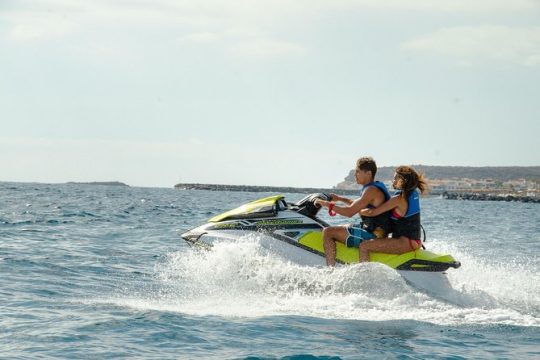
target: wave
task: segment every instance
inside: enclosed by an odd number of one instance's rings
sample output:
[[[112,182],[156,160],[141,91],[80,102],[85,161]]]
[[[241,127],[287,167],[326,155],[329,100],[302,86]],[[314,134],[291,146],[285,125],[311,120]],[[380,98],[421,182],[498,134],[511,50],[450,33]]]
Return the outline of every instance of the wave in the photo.
[[[436,239],[430,244],[440,252],[447,252],[452,254],[461,261],[462,267],[457,271],[449,271],[447,276],[455,289],[459,290],[462,294],[467,295],[494,299],[498,307],[514,310],[526,314],[530,314],[536,317],[540,316],[540,299],[538,295],[540,291],[540,274],[538,270],[537,258],[528,254],[513,253],[511,249],[501,246],[501,252],[507,252],[507,256],[497,257],[481,257],[468,249],[466,245],[461,246]],[[489,304],[479,304],[485,306]]]
[[[192,315],[234,317],[255,317],[289,315],[307,316],[334,319],[348,319],[374,321],[400,320],[407,319],[447,325],[464,324],[501,324],[525,326],[540,326],[538,299],[533,295],[538,293],[538,281],[525,289],[523,281],[528,282],[534,280],[534,274],[515,274],[510,279],[498,276],[493,279],[496,284],[485,282],[489,271],[496,271],[496,275],[504,274],[504,270],[491,268],[489,264],[480,264],[482,272],[469,265],[450,273],[450,280],[459,294],[468,299],[466,305],[432,297],[409,286],[397,272],[383,265],[374,263],[360,264],[332,269],[301,266],[276,256],[263,247],[256,236],[248,236],[236,241],[217,242],[211,251],[200,251],[189,249],[170,253],[155,268],[155,283],[151,289],[127,288],[123,293],[101,301],[118,305],[144,309],[179,312]],[[473,263],[474,259],[465,256],[455,249],[451,249],[466,264]],[[522,278],[533,275],[529,281]]]

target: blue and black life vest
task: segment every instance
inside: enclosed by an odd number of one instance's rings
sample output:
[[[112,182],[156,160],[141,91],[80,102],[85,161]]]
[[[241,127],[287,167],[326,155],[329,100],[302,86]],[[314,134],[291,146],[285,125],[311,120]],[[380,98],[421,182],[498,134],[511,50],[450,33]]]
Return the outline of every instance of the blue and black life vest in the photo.
[[[390,212],[386,212],[373,217],[361,216],[362,220],[362,228],[367,231],[372,233],[378,228],[382,229],[386,235],[389,233],[391,229]],[[384,202],[389,200],[391,196],[383,182],[378,181],[374,181],[364,185],[361,191],[361,196],[368,187],[374,186],[384,193]],[[367,208],[374,208],[374,206],[370,204]]]
[[[408,206],[406,214],[400,218],[396,218],[395,216],[391,216],[392,228],[392,237],[396,238],[403,236],[413,240],[421,239],[420,206],[420,196],[417,190],[412,191],[407,200]],[[401,194],[401,189],[393,194],[397,195]]]

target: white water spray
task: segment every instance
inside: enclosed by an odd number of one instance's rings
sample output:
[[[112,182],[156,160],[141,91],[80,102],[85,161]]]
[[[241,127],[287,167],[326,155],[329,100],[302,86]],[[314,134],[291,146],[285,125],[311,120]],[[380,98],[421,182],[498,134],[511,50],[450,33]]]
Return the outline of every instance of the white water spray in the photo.
[[[469,300],[465,306],[432,297],[409,286],[398,273],[384,265],[374,263],[360,264],[332,269],[309,267],[291,263],[276,256],[260,245],[258,236],[247,236],[238,240],[217,242],[210,251],[198,251],[193,249],[169,254],[164,262],[157,265],[155,270],[156,280],[161,283],[161,291],[144,296],[114,298],[113,303],[138,308],[171,311],[201,316],[254,317],[281,315],[311,316],[325,318],[378,321],[410,319],[438,324],[499,324],[540,326],[538,299],[516,284],[520,291],[512,291],[512,284],[518,278],[500,278],[504,271],[499,271],[496,286],[485,282],[486,271],[472,271],[469,265],[449,273],[451,283]],[[467,264],[475,260],[464,256],[457,249],[442,249],[451,251]],[[482,265],[484,270],[493,270],[487,265]],[[441,245],[434,241],[432,247]]]

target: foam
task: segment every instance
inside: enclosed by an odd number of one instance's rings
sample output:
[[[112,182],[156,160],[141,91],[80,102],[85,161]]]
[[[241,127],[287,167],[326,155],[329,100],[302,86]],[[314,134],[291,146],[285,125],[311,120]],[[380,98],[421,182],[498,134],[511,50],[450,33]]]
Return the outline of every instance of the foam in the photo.
[[[514,310],[519,312],[540,315],[540,275],[537,270],[538,266],[535,257],[517,256],[508,249],[501,247],[501,252],[507,251],[507,256],[495,258],[493,257],[483,258],[464,249],[445,241],[434,240],[431,246],[439,252],[447,252],[452,254],[462,262],[462,266],[459,270],[447,272],[449,279],[455,289],[459,290],[462,294],[478,298],[478,306],[488,306],[493,305]]]
[[[133,289],[121,295],[101,301],[139,309],[178,312],[197,316],[254,317],[281,315],[310,316],[333,319],[351,319],[377,321],[410,319],[438,324],[498,324],[540,326],[538,298],[533,294],[538,294],[537,274],[524,272],[506,277],[508,270],[505,266],[499,268],[460,253],[459,249],[441,246],[435,240],[431,246],[454,254],[464,262],[464,268],[449,272],[450,280],[458,294],[469,300],[465,304],[432,297],[409,286],[397,272],[381,264],[368,263],[330,269],[300,266],[275,256],[261,246],[256,236],[247,236],[236,241],[223,241],[216,243],[212,250],[199,252],[192,249],[168,254],[165,260],[155,266],[155,279],[158,283],[158,290],[148,291]],[[480,269],[473,268],[476,261]]]

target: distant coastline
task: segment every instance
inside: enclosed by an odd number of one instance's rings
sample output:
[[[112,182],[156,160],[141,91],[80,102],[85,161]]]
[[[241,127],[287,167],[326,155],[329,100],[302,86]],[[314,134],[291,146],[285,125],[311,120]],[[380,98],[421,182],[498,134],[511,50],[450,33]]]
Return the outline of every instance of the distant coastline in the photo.
[[[359,196],[360,189],[314,188],[303,188],[287,187],[265,186],[239,185],[209,184],[191,183],[179,183],[173,187],[178,190],[196,190],[219,191],[263,192],[282,193],[301,193],[305,194],[318,193],[333,193],[343,195],[354,195]],[[448,192],[430,191],[427,196],[440,196],[444,199],[453,200],[468,200],[491,201],[515,201],[531,203],[540,203],[540,198],[536,197],[513,194],[497,194],[466,192]]]
[[[231,191],[254,192],[266,192],[289,193],[303,193],[307,194],[314,193],[334,193],[344,195],[350,195],[359,194],[359,189],[339,189],[317,188],[302,188],[288,187],[266,186],[240,185],[207,184],[191,183],[179,183],[174,186],[175,189],[182,190],[199,190],[222,191]]]
[[[104,186],[102,185],[109,186],[117,186],[128,187],[130,186],[126,184],[121,182],[115,181],[107,181],[103,182],[68,182],[65,184],[74,185],[95,185]]]

